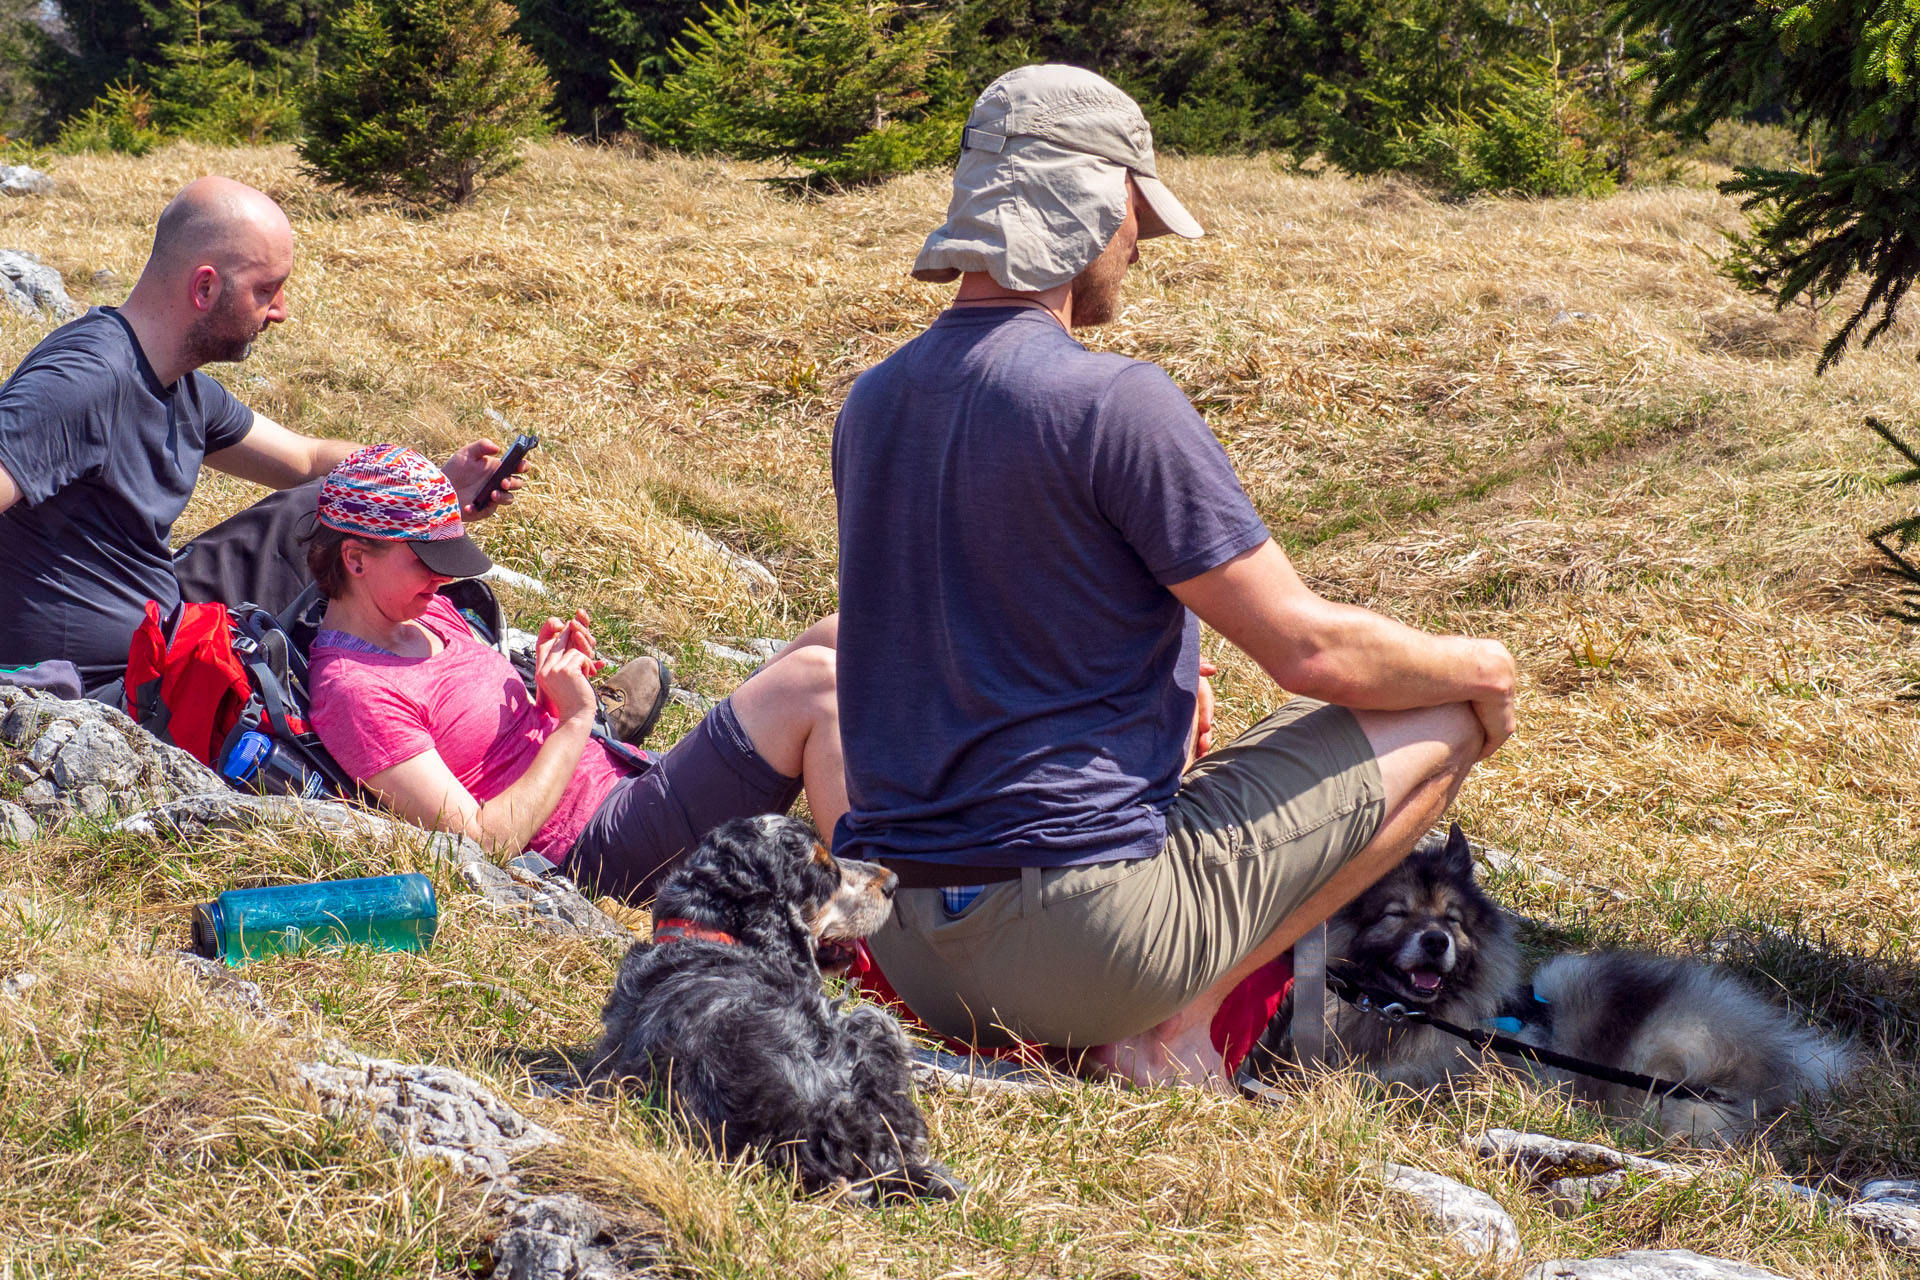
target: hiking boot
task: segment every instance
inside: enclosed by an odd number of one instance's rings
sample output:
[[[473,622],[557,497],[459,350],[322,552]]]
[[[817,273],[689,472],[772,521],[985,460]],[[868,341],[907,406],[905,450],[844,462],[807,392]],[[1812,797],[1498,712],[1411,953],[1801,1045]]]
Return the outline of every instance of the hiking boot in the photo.
[[[629,661],[598,686],[597,691],[611,733],[617,740],[638,747],[656,725],[672,690],[671,671],[661,659],[644,655]]]

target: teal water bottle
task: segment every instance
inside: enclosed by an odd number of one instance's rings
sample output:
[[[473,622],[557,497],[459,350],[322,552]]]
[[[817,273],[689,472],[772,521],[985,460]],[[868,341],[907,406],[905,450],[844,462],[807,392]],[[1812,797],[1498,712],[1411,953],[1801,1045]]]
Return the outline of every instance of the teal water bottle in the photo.
[[[192,909],[194,950],[235,967],[261,957],[308,947],[331,950],[357,943],[387,950],[426,951],[437,928],[437,905],[432,884],[423,874],[407,874],[225,891],[212,903],[199,904]]]

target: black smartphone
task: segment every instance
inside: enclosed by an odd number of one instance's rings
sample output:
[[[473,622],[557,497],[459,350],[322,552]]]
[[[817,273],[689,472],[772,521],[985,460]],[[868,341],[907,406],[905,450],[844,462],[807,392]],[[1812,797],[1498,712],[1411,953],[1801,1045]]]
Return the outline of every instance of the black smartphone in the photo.
[[[477,516],[490,506],[505,479],[514,474],[528,453],[540,444],[537,436],[526,434],[518,434],[504,455],[500,463],[487,479],[472,504],[472,513]]]

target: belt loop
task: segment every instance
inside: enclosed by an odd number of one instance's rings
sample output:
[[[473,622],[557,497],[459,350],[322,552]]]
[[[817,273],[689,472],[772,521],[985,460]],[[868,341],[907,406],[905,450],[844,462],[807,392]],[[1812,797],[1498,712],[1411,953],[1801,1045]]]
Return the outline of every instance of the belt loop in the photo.
[[[1021,894],[1020,914],[1023,919],[1039,915],[1042,906],[1043,880],[1043,868],[1031,866],[1021,868],[1020,884]]]

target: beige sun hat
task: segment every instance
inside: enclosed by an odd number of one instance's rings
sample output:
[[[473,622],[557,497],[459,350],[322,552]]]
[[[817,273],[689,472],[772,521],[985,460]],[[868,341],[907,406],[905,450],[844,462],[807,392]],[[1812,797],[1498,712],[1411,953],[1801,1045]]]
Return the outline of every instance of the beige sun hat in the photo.
[[[968,118],[945,223],[928,238],[912,268],[915,279],[943,284],[968,271],[983,271],[1008,290],[1041,291],[1068,282],[1094,261],[1119,228],[1127,212],[1127,176],[1131,174],[1146,203],[1139,234],[1142,239],[1170,233],[1193,239],[1204,234],[1199,224],[1157,178],[1150,127],[1138,105],[1125,92],[1094,72],[1068,65],[1044,64],[1021,67],[998,78],[979,96]]]

